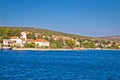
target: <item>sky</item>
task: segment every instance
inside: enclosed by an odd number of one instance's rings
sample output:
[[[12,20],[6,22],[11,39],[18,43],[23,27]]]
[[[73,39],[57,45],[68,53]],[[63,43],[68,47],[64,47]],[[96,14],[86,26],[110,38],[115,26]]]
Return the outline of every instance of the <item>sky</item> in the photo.
[[[15,26],[22,27],[37,27],[50,30],[59,31],[67,33],[75,34],[85,36],[99,37],[108,36],[120,35],[120,0],[0,0],[0,26],[12,26],[17,27]]]

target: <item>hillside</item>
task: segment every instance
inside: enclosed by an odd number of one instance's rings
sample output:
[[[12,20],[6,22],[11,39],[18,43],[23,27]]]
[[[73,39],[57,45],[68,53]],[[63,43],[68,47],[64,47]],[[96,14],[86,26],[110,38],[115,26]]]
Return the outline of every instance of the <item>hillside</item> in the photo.
[[[109,40],[120,41],[120,36],[109,36],[107,37],[102,37],[99,39],[105,39]]]
[[[20,47],[22,46],[18,46],[22,44],[23,46],[21,47],[31,48],[33,48],[38,47],[36,43],[35,45],[35,41],[40,41],[42,40],[38,40],[38,39],[42,39],[43,42],[44,39],[44,41],[46,40],[50,43],[48,47],[47,48],[71,48],[71,49],[76,48],[89,48],[96,49],[94,48],[107,49],[120,49],[120,38],[119,36],[115,37],[109,37],[95,38],[83,36],[71,34],[55,31],[43,29],[30,27],[0,27],[0,42],[1,44],[4,43],[4,40],[10,40],[12,36],[13,37],[17,36],[21,41],[23,38],[21,32],[25,32],[23,33],[27,34],[25,39],[25,45],[24,43],[20,43],[19,45],[15,45],[15,46],[16,47]],[[14,45],[14,42],[12,42],[11,45],[13,45]],[[43,49],[43,47],[46,48],[46,47],[45,46],[41,46]],[[13,47],[14,47],[14,46],[11,46]]]
[[[58,35],[62,36],[66,36],[74,38],[84,38],[82,39],[91,38],[93,37],[89,37],[77,35],[66,33],[61,32],[57,31],[55,31],[44,29],[37,28],[31,27],[0,27],[0,31],[2,29],[6,29],[4,28],[8,29],[17,30],[15,29],[20,30],[17,32],[21,31],[19,32],[25,31],[37,33],[48,35],[57,35],[60,36]]]

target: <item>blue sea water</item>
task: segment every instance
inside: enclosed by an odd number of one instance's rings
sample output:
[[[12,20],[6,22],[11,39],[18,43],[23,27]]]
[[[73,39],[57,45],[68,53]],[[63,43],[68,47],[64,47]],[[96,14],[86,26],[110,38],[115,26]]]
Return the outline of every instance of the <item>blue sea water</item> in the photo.
[[[92,50],[74,51],[9,51],[5,50],[7,51],[0,51],[0,80],[120,80],[120,51],[116,50]]]

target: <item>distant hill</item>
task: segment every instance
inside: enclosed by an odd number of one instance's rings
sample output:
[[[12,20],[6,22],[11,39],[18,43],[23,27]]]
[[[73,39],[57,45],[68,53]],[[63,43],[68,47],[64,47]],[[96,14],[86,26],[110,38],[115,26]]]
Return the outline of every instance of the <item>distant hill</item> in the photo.
[[[109,36],[107,37],[101,37],[101,39],[113,40],[119,41],[120,40],[120,36]]]
[[[2,26],[4,27],[0,27],[0,29],[5,28],[12,29],[13,30],[18,29],[21,31],[19,32],[25,31],[37,33],[43,34],[44,36],[44,34],[49,35],[54,35],[63,36],[67,36],[73,38],[87,39],[95,39],[102,40],[100,39],[114,40],[118,40],[116,41],[120,40],[120,36],[115,36],[101,37],[95,38],[87,36],[76,35],[74,34],[67,33],[56,31],[44,29],[33,27],[16,27]]]
[[[15,29],[19,29],[21,31],[26,31],[31,32],[44,34],[51,35],[57,35],[66,36],[74,38],[84,38],[82,39],[87,38],[93,38],[91,37],[82,36],[78,35],[72,34],[62,32],[49,30],[45,29],[43,29],[32,27],[10,27],[6,26],[8,27],[4,26],[6,27],[0,27],[1,28],[12,28],[14,30]]]

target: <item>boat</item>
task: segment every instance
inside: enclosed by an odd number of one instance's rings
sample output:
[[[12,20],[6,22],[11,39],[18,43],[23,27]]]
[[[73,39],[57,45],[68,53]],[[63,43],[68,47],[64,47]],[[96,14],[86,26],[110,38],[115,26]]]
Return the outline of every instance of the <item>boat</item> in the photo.
[[[12,48],[10,47],[2,47],[1,50],[12,50]]]

